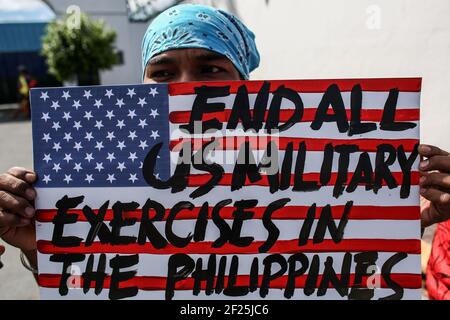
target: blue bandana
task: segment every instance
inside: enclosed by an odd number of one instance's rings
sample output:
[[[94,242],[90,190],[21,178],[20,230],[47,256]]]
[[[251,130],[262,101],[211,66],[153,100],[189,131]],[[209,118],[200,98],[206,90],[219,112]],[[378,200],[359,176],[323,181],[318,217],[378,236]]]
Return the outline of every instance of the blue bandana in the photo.
[[[236,17],[224,11],[207,6],[191,4],[184,4],[169,8],[154,19],[145,33],[142,45],[142,63],[143,75],[149,60],[156,55],[168,50],[186,48],[197,48],[209,50],[225,56],[232,62],[243,78],[248,79],[251,71],[258,67],[260,59],[258,51],[256,47],[254,34]]]

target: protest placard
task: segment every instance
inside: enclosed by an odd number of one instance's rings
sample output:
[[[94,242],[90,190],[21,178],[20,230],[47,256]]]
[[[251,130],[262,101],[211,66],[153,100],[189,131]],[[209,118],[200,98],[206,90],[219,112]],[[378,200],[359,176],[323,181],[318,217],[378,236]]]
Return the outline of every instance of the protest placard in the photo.
[[[34,168],[38,174],[36,207],[39,280],[42,298],[139,299],[419,299],[421,285],[420,262],[420,229],[418,153],[421,79],[381,79],[246,81],[51,88],[39,88],[31,90],[34,158]]]

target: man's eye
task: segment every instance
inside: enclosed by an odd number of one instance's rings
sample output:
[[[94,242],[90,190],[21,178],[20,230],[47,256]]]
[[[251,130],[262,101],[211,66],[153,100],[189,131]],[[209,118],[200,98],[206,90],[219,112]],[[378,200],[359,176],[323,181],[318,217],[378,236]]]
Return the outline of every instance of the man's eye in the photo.
[[[202,67],[202,73],[217,73],[223,71],[223,69],[215,66],[204,66],[206,67]]]
[[[172,74],[168,71],[162,70],[160,71],[156,71],[152,73],[150,77],[153,78],[161,78],[170,77]]]

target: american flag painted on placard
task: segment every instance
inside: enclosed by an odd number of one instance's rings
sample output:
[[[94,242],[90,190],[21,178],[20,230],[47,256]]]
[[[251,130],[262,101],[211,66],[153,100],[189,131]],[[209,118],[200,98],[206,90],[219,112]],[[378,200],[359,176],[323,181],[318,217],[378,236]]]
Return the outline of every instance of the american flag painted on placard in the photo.
[[[385,183],[376,193],[359,184],[353,192],[344,192],[338,197],[333,197],[333,187],[338,179],[338,156],[333,157],[331,173],[327,183],[315,191],[296,192],[289,188],[270,193],[270,178],[264,174],[256,181],[247,180],[240,190],[230,191],[235,164],[241,144],[249,140],[255,160],[263,157],[267,141],[274,140],[278,144],[280,164],[288,152],[293,152],[292,176],[289,185],[294,186],[296,153],[301,143],[306,147],[303,180],[320,181],[325,147],[330,143],[334,146],[352,143],[360,148],[349,156],[347,185],[357,168],[360,152],[366,152],[374,169],[378,145],[385,143],[397,148],[401,146],[408,156],[418,146],[421,79],[353,79],[349,80],[303,80],[269,81],[270,89],[267,105],[271,103],[274,91],[282,85],[297,92],[304,106],[301,120],[261,143],[238,122],[236,130],[226,130],[239,88],[243,85],[248,89],[250,110],[254,106],[264,81],[107,86],[32,89],[31,94],[33,128],[34,168],[38,174],[36,207],[39,274],[42,298],[108,299],[111,278],[107,276],[100,293],[94,293],[95,282],[91,284],[92,290],[71,289],[63,296],[60,291],[62,264],[51,260],[53,254],[83,253],[86,259],[74,264],[81,275],[87,267],[89,254],[93,255],[94,267],[99,263],[100,255],[105,253],[108,261],[117,254],[125,255],[140,254],[135,276],[123,284],[138,287],[137,299],[166,299],[167,263],[173,254],[186,253],[196,261],[201,257],[205,269],[211,254],[217,254],[217,266],[220,257],[227,257],[226,270],[230,268],[233,254],[239,258],[237,285],[248,285],[253,258],[258,258],[259,286],[264,268],[262,260],[269,255],[278,253],[287,260],[292,253],[301,252],[312,262],[317,257],[320,263],[315,287],[319,287],[326,257],[332,257],[338,278],[344,263],[346,253],[377,252],[377,267],[389,265],[395,252],[404,252],[408,255],[394,266],[389,279],[381,278],[379,285],[374,291],[374,299],[386,297],[394,293],[389,284],[391,280],[403,288],[403,299],[420,299],[420,231],[418,158],[412,166],[410,191],[407,197],[400,198],[400,187],[403,174],[397,158],[389,167],[399,187],[390,189]],[[165,222],[172,207],[181,201],[190,201],[195,208],[179,212],[173,225],[173,232],[183,238],[194,232],[202,206],[209,205],[206,229],[202,241],[192,241],[183,249],[170,244],[161,249],[154,248],[151,243],[119,245],[101,242],[96,238],[92,244],[73,247],[60,247],[51,243],[56,213],[55,203],[65,195],[71,197],[84,196],[83,203],[69,212],[78,216],[77,223],[64,225],[64,236],[78,236],[84,239],[90,230],[90,225],[83,213],[84,204],[97,209],[110,200],[104,221],[109,222],[115,217],[111,206],[115,201],[139,203],[141,207],[126,213],[126,217],[138,219],[135,223],[122,229],[121,235],[137,236],[144,202],[150,198],[162,204],[166,211],[163,221],[153,223],[164,236]],[[209,181],[212,174],[191,166],[186,189],[176,192],[149,187],[142,173],[144,158],[157,143],[163,143],[156,164],[155,177],[165,181],[174,173],[182,142],[191,141],[194,150],[199,150],[204,143],[214,139],[219,143],[208,159],[222,166],[224,174],[213,189],[200,197],[192,198],[191,193]],[[338,86],[349,120],[351,115],[352,88],[358,84],[362,90],[361,121],[376,123],[377,130],[349,136],[347,132],[340,132],[335,122],[325,122],[319,130],[312,130],[311,125],[325,91],[332,85]],[[234,218],[235,203],[245,199],[257,199],[252,218],[243,222],[243,235],[255,238],[250,245],[241,247],[226,243],[218,247],[212,245],[219,235],[219,229],[211,222],[213,206],[224,199],[231,199],[220,211],[220,215],[230,226]],[[313,243],[313,231],[307,244],[298,246],[299,233],[312,205],[318,206],[312,230],[317,226],[320,210],[330,204],[337,225],[348,201],[353,201],[343,239],[336,244],[328,231],[321,243]],[[222,125],[219,133],[194,135],[181,131],[179,127],[189,123],[198,87],[228,87],[230,95],[210,99],[209,103],[225,104],[224,110],[203,113],[202,121],[217,119]],[[222,292],[209,295],[202,290],[198,296],[193,294],[194,280],[190,276],[176,284],[174,299],[261,299],[258,289],[236,298]],[[397,89],[395,121],[414,123],[414,127],[402,131],[378,130],[390,89]],[[291,198],[286,205],[273,213],[272,221],[279,230],[278,238],[268,252],[260,253],[259,249],[268,237],[262,221],[265,211],[273,201],[282,198]],[[305,273],[295,279],[295,289],[292,299],[348,299],[348,294],[343,296],[331,284],[324,294],[305,292],[309,276]],[[271,282],[265,299],[283,299],[288,276],[284,275]],[[280,124],[286,122],[294,113],[291,101],[283,100],[279,114]],[[350,287],[358,282],[353,262],[349,277]],[[105,273],[110,274],[112,269],[107,262]]]

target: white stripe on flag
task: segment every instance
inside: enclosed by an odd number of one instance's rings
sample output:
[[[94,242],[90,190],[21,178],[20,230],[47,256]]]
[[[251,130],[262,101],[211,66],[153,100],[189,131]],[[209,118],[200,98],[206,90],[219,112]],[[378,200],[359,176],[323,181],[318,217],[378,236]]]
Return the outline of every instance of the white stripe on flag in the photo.
[[[266,206],[278,199],[285,198],[290,198],[289,206],[309,206],[315,203],[319,206],[332,205],[344,205],[349,201],[353,201],[353,205],[392,206],[416,206],[419,202],[419,186],[411,186],[409,198],[403,199],[399,198],[400,187],[391,190],[386,187],[381,188],[377,194],[366,190],[364,186],[358,186],[354,192],[350,193],[345,192],[337,199],[333,197],[333,186],[322,187],[319,191],[298,193],[297,197],[291,198],[294,194],[290,188],[286,190],[271,194],[268,187],[256,186],[244,186],[241,192],[231,192],[229,186],[217,186],[207,194],[195,199],[190,199],[189,194],[198,188],[189,187],[178,193],[168,196],[169,190],[159,190],[149,187],[128,187],[124,189],[119,187],[87,188],[36,188],[37,194],[35,205],[36,209],[50,209],[48,204],[54,204],[66,195],[72,197],[85,196],[84,201],[78,208],[88,205],[92,208],[99,208],[109,199],[119,199],[123,202],[138,202],[142,207],[149,198],[159,202],[166,208],[172,207],[181,200],[187,200],[200,207],[206,200],[211,206],[225,199],[231,199],[233,203],[243,199],[243,191],[246,199],[258,199],[258,206]],[[45,203],[40,199],[46,199]]]
[[[137,270],[137,276],[144,276],[167,277],[168,267],[168,262],[171,255],[163,254],[139,254],[139,264],[135,266],[127,268],[122,268],[121,271]],[[398,272],[416,274],[420,274],[420,255],[416,254],[410,254],[392,268],[392,273]],[[333,268],[339,273],[342,268],[344,253],[339,253],[332,252],[328,253],[304,253],[310,262],[315,254],[320,259],[318,274],[323,274],[324,270],[324,263],[327,257],[333,258]],[[260,274],[263,269],[263,259],[271,254],[242,254],[237,256],[239,257],[239,264],[238,275],[250,275],[251,265],[254,258],[258,258]],[[50,254],[45,254],[39,253],[39,273],[44,274],[62,274],[62,264],[58,263],[50,262]],[[384,263],[396,253],[379,252],[376,267],[380,270]],[[201,257],[203,268],[206,269],[210,254],[188,254],[192,259],[196,261]],[[216,271],[218,268],[218,263],[221,257],[227,257],[225,270],[230,270],[231,261],[232,255],[216,255]],[[111,274],[112,270],[108,263],[116,254],[106,254],[106,273]],[[84,261],[75,263],[75,265],[82,273],[86,269],[87,257]],[[93,254],[94,258],[94,270],[98,265],[100,254]],[[350,273],[355,273],[355,264],[352,259]],[[292,254],[281,254],[287,260]],[[358,252],[349,252],[354,256]]]
[[[362,105],[362,109],[383,109],[389,94],[389,92],[363,92]],[[178,95],[176,96],[170,95],[169,100],[170,112],[181,111],[191,111],[196,95]],[[399,92],[397,104],[397,109],[409,109],[418,108],[420,103],[420,92]],[[299,93],[305,108],[313,108],[318,106],[322,98],[324,93]],[[216,102],[225,103],[226,109],[231,109],[237,94],[231,94],[226,97],[214,98],[208,99],[208,103],[212,103]],[[350,110],[350,92],[341,92],[344,104]],[[293,103],[286,99],[283,99],[281,109],[289,109],[293,108]],[[250,107],[253,108],[257,94],[249,94]],[[269,106],[273,96],[271,93],[269,96],[268,106]]]
[[[417,239],[420,235],[420,220],[348,220],[346,227],[345,226],[344,240],[351,239],[393,239],[397,240],[404,239]],[[271,219],[272,223],[274,223],[280,232],[278,240],[287,240],[298,239],[304,220],[300,219],[284,220]],[[265,241],[268,237],[268,232],[265,228],[261,219],[245,220],[242,227],[242,237],[253,237],[255,241]],[[196,222],[195,218],[187,220],[174,220],[172,230],[176,235],[183,238],[194,233]],[[84,238],[88,235],[91,225],[87,222],[77,222],[77,223],[64,225],[64,236],[78,236]],[[51,241],[54,229],[54,223],[37,223],[37,227],[40,235],[48,235],[38,239]],[[207,224],[205,236],[205,241],[214,241],[220,237],[220,231],[213,221],[209,220]],[[140,222],[136,222],[135,224],[121,228],[121,236],[132,236],[136,237],[139,234]],[[152,223],[163,236],[165,233],[166,221],[161,221]],[[311,240],[317,227],[318,220],[316,218],[312,226],[310,238]],[[325,234],[325,239],[332,239],[328,229]],[[225,220],[231,228],[234,220]],[[337,226],[340,220],[336,219],[335,222]],[[100,241],[97,237],[95,241]]]

